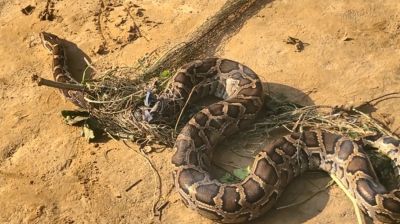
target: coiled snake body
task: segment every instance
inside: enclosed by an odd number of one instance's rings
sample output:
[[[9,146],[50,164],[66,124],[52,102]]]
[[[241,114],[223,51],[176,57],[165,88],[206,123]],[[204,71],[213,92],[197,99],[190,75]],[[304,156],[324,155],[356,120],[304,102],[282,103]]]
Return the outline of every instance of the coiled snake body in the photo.
[[[362,211],[375,220],[387,223],[400,223],[400,189],[388,190],[380,183],[363,148],[346,137],[319,130],[291,134],[274,141],[258,153],[251,168],[250,174],[239,183],[222,183],[210,176],[209,169],[214,147],[223,139],[251,125],[263,105],[263,88],[259,77],[250,69],[244,65],[230,60],[217,58],[210,58],[202,60],[194,61],[181,67],[172,78],[167,88],[159,97],[150,112],[153,117],[170,117],[182,109],[186,101],[193,102],[211,94],[223,100],[208,106],[193,116],[178,135],[174,148],[175,152],[171,160],[175,167],[173,172],[175,185],[186,206],[195,210],[202,215],[218,222],[229,223],[243,222],[257,218],[273,206],[289,182],[297,176],[310,169],[321,169],[337,177],[355,199]],[[400,174],[399,141],[390,137],[383,137],[375,141],[381,149],[395,164],[396,174]],[[55,63],[54,70],[55,78],[59,77],[57,64],[65,64],[65,57],[60,55],[53,49]],[[57,43],[50,42],[55,39],[41,35],[45,46],[53,46]],[[72,99],[78,105],[83,104],[78,100]],[[68,93],[63,93],[68,97],[75,98]]]

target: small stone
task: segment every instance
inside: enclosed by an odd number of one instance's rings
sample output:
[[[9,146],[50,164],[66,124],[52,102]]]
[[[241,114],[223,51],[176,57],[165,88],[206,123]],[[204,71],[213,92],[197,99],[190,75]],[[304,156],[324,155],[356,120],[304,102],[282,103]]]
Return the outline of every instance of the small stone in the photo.
[[[28,15],[32,14],[35,8],[35,6],[29,5],[25,7],[26,8],[21,9],[21,12],[26,15]]]
[[[107,47],[106,47],[104,43],[103,43],[99,45],[95,48],[95,52],[98,54],[103,55],[108,53]]]
[[[151,146],[146,146],[143,148],[143,152],[148,153],[152,152],[153,150]]]
[[[144,9],[139,8],[138,10],[137,8],[136,16],[141,17],[145,16],[144,15],[144,12],[143,14]]]

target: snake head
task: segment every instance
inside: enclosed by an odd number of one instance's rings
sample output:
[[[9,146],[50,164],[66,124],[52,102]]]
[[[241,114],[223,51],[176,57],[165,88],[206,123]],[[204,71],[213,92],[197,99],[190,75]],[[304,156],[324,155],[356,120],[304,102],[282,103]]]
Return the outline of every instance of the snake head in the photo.
[[[150,97],[148,93],[144,101],[144,106],[141,106],[137,108],[134,112],[134,116],[137,120],[142,121],[144,121],[151,124],[152,123],[157,123],[160,114],[162,114],[162,107],[159,100],[154,102],[150,99]]]
[[[163,121],[164,113],[164,108],[163,101],[161,100],[157,100],[152,107],[145,111],[143,115],[144,120],[148,122],[149,123],[159,123]]]
[[[144,105],[148,107],[152,106],[157,100],[157,97],[153,94],[151,90],[149,90],[151,89],[147,90],[146,95],[144,101]]]
[[[153,94],[151,89],[148,89],[144,98],[143,105],[138,107],[134,112],[134,116],[137,120],[146,122],[150,124],[159,123],[170,123],[174,120],[176,113],[174,112],[179,111],[180,106],[176,104],[176,100],[173,100],[173,98],[166,95],[157,96]]]
[[[173,123],[178,116],[183,106],[183,105],[180,104],[175,100],[169,97],[160,97],[156,102],[152,108],[151,107],[150,113],[157,122],[169,123]]]
[[[138,121],[145,121],[149,123],[149,121],[153,120],[152,117],[149,112],[149,108],[147,107],[142,106],[137,108],[136,108],[133,113],[134,118]]]
[[[146,106],[142,106],[137,108],[134,113],[134,115],[137,120],[144,121],[151,124],[158,123],[169,123],[173,121],[174,120],[175,112],[174,114],[171,106],[170,106],[173,101],[165,98],[159,98],[161,99],[157,99],[154,103],[153,102],[151,107]]]
[[[44,47],[51,51],[52,51],[55,45],[59,44],[60,40],[61,39],[57,36],[53,34],[45,32],[41,32],[40,35],[41,40]]]

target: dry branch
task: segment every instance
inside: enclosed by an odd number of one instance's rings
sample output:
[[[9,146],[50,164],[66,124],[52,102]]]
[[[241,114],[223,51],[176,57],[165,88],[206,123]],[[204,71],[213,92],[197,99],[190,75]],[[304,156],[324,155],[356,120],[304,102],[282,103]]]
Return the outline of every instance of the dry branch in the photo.
[[[42,78],[36,75],[34,75],[30,78],[32,78],[32,81],[36,82],[38,86],[46,86],[61,89],[70,90],[83,91],[87,91],[87,88],[83,85],[78,84],[74,84],[58,82]]]
[[[221,10],[207,20],[203,25],[199,27],[189,39],[183,43],[176,46],[171,50],[165,54],[143,74],[146,77],[157,74],[166,69],[176,68],[194,59],[207,54],[212,56],[220,42],[230,34],[237,31],[247,19],[264,5],[271,0],[228,0],[221,9]]]

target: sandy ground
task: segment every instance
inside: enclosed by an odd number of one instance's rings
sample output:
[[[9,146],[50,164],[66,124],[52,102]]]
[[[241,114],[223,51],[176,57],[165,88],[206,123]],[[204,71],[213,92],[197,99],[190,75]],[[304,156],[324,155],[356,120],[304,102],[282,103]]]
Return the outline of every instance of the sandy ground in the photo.
[[[75,107],[61,98],[56,90],[37,86],[31,82],[31,75],[36,74],[51,78],[51,63],[50,56],[40,43],[38,33],[42,31],[52,32],[74,43],[96,64],[119,65],[133,65],[137,59],[160,47],[169,48],[182,41],[209,17],[219,10],[225,1],[199,0],[143,0],[133,1],[49,0],[48,15],[42,13],[46,10],[46,0],[0,0],[0,185],[0,223],[159,223],[213,223],[185,208],[172,186],[170,158],[173,154],[169,149],[149,155],[162,179],[162,202],[169,202],[162,211],[162,217],[153,217],[153,199],[158,190],[158,185],[153,172],[147,161],[138,153],[135,144],[130,151],[121,142],[109,141],[93,144],[80,137],[80,128],[65,125],[60,114],[61,110]],[[351,103],[357,104],[381,95],[400,90],[400,5],[397,0],[353,1],[278,0],[268,3],[246,22],[234,36],[224,41],[216,51],[216,55],[240,61],[252,68],[267,82],[271,93],[304,104],[318,104],[337,105]],[[303,204],[280,210],[273,210],[253,223],[356,223],[355,216],[350,202],[338,187],[333,186]],[[326,175],[311,173],[293,182],[279,202],[279,206],[287,205],[306,198],[323,188],[330,181]],[[399,131],[400,121],[400,106],[398,98],[377,104],[374,115],[389,122],[389,127],[394,131]],[[83,74],[82,54],[71,48],[68,53],[73,74]],[[295,46],[283,43],[288,36],[296,37],[308,44],[302,52],[295,52]],[[29,5],[35,7],[30,15],[23,14],[21,10]],[[126,189],[138,180],[142,180],[130,190]],[[52,20],[40,20],[39,15]]]

